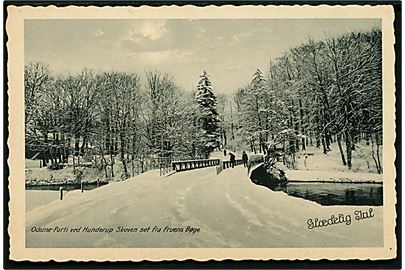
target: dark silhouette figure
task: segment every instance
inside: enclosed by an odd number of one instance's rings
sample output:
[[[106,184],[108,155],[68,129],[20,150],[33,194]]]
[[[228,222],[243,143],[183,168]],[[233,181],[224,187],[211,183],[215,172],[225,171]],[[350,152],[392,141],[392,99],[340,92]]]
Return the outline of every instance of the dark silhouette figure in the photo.
[[[245,151],[243,151],[242,156],[242,160],[245,168],[248,167],[248,156]]]
[[[236,163],[235,155],[233,153],[229,153],[230,159],[230,163],[232,168],[234,168],[234,167]]]
[[[224,154],[225,157],[227,154],[227,152],[225,148],[223,152]]]

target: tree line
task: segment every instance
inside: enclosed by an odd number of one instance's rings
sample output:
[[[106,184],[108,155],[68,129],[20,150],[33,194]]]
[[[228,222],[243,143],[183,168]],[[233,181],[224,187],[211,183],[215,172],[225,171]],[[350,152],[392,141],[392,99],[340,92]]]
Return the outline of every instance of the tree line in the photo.
[[[41,158],[44,166],[50,166],[57,169],[63,167],[71,157],[74,169],[81,163],[89,162],[105,171],[106,178],[114,176],[114,165],[117,159],[122,163],[123,173],[122,177],[126,178],[131,175],[130,167],[134,167],[133,162],[147,157],[176,159],[195,158],[206,158],[219,144],[219,132],[220,118],[217,112],[217,102],[208,73],[203,72],[194,91],[185,91],[175,84],[174,78],[168,74],[157,71],[146,71],[144,82],[139,75],[120,72],[97,72],[86,69],[76,74],[54,75],[45,63],[30,63],[25,66],[24,76],[25,104],[25,142],[27,158]]]
[[[191,91],[185,91],[178,86],[171,75],[157,71],[146,71],[143,80],[139,74],[120,72],[97,72],[86,69],[76,74],[55,75],[45,63],[30,63],[25,66],[24,78],[25,96],[25,138],[27,158],[41,157],[44,165],[59,167],[67,163],[69,158],[73,158],[73,168],[86,160],[104,170],[106,177],[114,177],[114,165],[117,159],[122,164],[124,177],[133,174],[134,162],[148,157],[157,158],[186,159],[207,158],[214,149],[221,147],[242,148],[267,154],[276,142],[288,140],[287,154],[303,150],[310,144],[322,149],[325,154],[331,150],[331,144],[336,144],[343,164],[350,169],[352,165],[352,153],[361,140],[370,146],[373,159],[378,172],[383,173],[380,159],[382,142],[382,30],[374,29],[369,31],[348,33],[337,37],[331,37],[320,40],[309,40],[298,47],[290,49],[280,57],[270,62],[268,70],[255,72],[251,81],[236,91],[230,100],[229,96],[215,94],[208,74],[204,71],[196,82],[197,87]]]
[[[378,172],[383,173],[380,158],[382,139],[382,33],[380,29],[373,29],[369,31],[348,33],[337,37],[330,37],[318,41],[310,40],[298,47],[291,49],[275,60],[270,62],[269,69],[264,72],[257,70],[254,74],[251,82],[237,90],[234,96],[234,102],[239,114],[239,121],[238,132],[253,151],[268,152],[268,141],[277,140],[279,133],[292,133],[295,137],[292,151],[305,150],[308,144],[314,143],[317,147],[322,148],[325,154],[329,151],[331,143],[337,143],[342,163],[351,169],[352,165],[352,151],[356,149],[356,144],[362,140],[371,146],[373,159]]]

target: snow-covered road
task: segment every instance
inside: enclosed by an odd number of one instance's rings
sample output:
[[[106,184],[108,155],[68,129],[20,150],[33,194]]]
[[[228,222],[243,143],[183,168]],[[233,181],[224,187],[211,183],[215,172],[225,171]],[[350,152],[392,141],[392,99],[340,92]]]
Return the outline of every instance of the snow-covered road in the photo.
[[[199,169],[160,177],[158,171],[150,171],[123,182],[113,183],[103,187],[82,193],[78,191],[69,192],[64,201],[55,201],[27,212],[26,217],[26,247],[340,247],[383,246],[382,207],[372,207],[374,217],[368,219],[356,220],[354,212],[360,210],[367,212],[371,208],[366,206],[322,206],[312,202],[290,196],[281,192],[274,192],[264,187],[253,184],[247,176],[247,172],[241,165],[233,169],[228,169],[217,175],[214,167]],[[343,223],[318,228],[308,229],[308,219],[329,219],[342,213],[345,220],[350,216],[350,226]],[[56,226],[69,229],[81,227],[79,232],[31,232],[40,227],[55,230]],[[83,232],[84,227],[95,228],[112,228],[114,232]],[[116,232],[120,225],[125,228],[137,228],[138,232]],[[183,228],[183,232],[162,232],[165,226],[172,228]],[[185,231],[186,226],[200,228],[199,232],[193,234]],[[161,232],[151,232],[154,226],[162,228]],[[139,232],[143,227],[146,232]]]

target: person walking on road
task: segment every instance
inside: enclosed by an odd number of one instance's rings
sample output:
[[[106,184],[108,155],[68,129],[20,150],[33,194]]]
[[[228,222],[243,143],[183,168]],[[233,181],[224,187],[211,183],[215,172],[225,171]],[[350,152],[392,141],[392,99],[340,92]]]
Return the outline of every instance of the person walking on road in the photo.
[[[234,168],[236,162],[235,155],[233,153],[229,153],[230,159],[230,163],[232,168]]]
[[[245,168],[248,167],[248,156],[245,151],[243,151],[242,156],[242,160]]]

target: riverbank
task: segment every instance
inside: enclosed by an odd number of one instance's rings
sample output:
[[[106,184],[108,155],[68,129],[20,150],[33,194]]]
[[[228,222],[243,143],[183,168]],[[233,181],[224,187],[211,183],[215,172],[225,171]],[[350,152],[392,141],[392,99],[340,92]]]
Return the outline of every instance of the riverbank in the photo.
[[[111,182],[120,181],[124,180],[123,175],[123,167],[120,161],[114,165],[114,177],[106,178],[105,175],[105,171],[99,168],[90,166],[81,166],[74,169],[72,165],[71,156],[68,163],[62,169],[56,170],[52,170],[46,167],[39,168],[39,160],[33,160],[25,159],[25,183],[26,187],[55,186],[58,188],[63,185],[75,186],[80,185],[81,181],[89,185],[97,185],[97,179],[101,185]],[[110,176],[110,167],[106,168]]]
[[[364,143],[359,143],[353,152],[352,165],[353,163],[352,169],[348,169],[348,167],[342,164],[339,150],[336,145],[331,145],[331,151],[324,154],[322,150],[312,146],[308,146],[306,150],[296,153],[295,158],[295,169],[289,169],[281,162],[276,163],[276,168],[283,170],[287,179],[290,181],[296,181],[309,182],[313,181],[318,182],[344,182],[351,183],[355,182],[360,183],[382,183],[383,179],[383,175],[377,173],[371,153],[370,146],[368,146]]]
[[[352,183],[382,183],[383,179],[381,174],[369,173],[356,173],[352,172],[330,171],[320,171],[298,170],[291,170],[285,167],[284,165],[277,163],[276,168],[283,170],[288,181],[307,182],[329,182]]]

